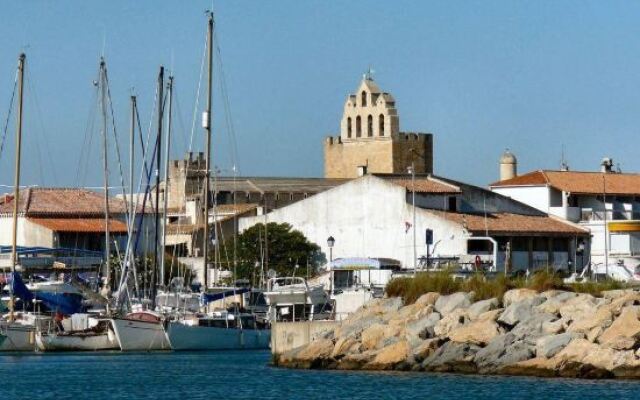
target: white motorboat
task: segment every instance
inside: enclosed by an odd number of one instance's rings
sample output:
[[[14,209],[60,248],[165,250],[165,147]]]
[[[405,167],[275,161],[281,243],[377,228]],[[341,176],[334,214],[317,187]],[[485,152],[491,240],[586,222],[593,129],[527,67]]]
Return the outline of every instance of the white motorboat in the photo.
[[[268,315],[270,320],[285,320],[292,321],[301,320],[330,319],[333,314],[333,310],[332,303],[322,284],[313,285],[309,285],[304,278],[298,277],[283,277],[279,278],[273,278],[268,281],[267,289],[263,294],[269,307]]]
[[[236,314],[225,311],[218,311],[202,316],[193,316],[168,322],[167,333],[172,349],[177,351],[184,350],[230,350],[253,349],[268,349],[270,341],[270,329],[259,326],[254,315],[247,313]]]
[[[64,331],[59,331],[58,327],[54,326],[47,332],[41,331],[36,333],[36,343],[40,351],[92,351],[119,350],[120,347],[111,323],[110,319],[98,319],[90,318],[87,328],[83,329]]]
[[[51,321],[50,317],[29,313],[15,312],[13,321],[10,321],[7,314],[0,321],[0,331],[6,338],[0,345],[0,352],[10,352],[33,351],[36,349],[36,330],[47,327]]]
[[[128,313],[124,318],[114,318],[110,319],[113,328],[121,350],[124,351],[146,351],[169,350],[171,349],[163,324],[163,319],[161,315],[157,313],[148,311]]]

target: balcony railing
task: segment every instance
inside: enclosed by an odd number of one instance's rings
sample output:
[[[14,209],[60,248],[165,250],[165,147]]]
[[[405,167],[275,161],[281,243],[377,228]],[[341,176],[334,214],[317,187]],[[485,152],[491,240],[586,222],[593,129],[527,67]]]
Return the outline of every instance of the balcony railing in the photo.
[[[615,220],[640,220],[640,211],[614,210],[600,211],[596,211],[589,209],[582,209],[581,216],[581,221],[604,221],[606,216],[606,220],[610,221]]]

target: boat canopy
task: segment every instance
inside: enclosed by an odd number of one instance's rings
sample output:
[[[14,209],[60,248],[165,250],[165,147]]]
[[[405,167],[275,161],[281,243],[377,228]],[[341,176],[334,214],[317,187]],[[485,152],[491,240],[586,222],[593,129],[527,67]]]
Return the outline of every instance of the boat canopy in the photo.
[[[203,293],[202,298],[203,303],[206,304],[213,301],[221,300],[225,298],[243,294],[249,292],[251,288],[231,288],[223,290],[213,293]]]
[[[381,269],[382,265],[381,261],[377,259],[369,258],[342,258],[334,260],[331,264],[331,270],[377,270]]]

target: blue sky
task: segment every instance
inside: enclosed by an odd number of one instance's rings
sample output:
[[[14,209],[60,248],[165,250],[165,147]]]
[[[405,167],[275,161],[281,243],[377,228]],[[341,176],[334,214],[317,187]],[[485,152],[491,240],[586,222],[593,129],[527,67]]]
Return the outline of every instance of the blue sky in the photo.
[[[322,142],[325,135],[337,133],[345,96],[355,90],[363,72],[372,65],[378,85],[396,97],[402,131],[432,132],[435,136],[435,173],[485,186],[497,178],[497,160],[506,146],[519,157],[521,171],[559,167],[562,147],[572,170],[595,170],[603,156],[612,156],[625,172],[639,171],[640,83],[640,3],[631,1],[330,1],[214,1],[218,39],[231,112],[226,113],[222,93],[220,63],[216,63],[214,110],[214,164],[224,172],[232,165],[230,132],[225,121],[228,114],[235,128],[239,170],[244,175],[319,176],[323,175]],[[127,159],[128,100],[132,89],[138,96],[144,126],[149,124],[158,66],[162,63],[174,73],[179,107],[174,133],[173,157],[181,157],[188,144],[205,31],[205,12],[211,1],[4,1],[0,10],[0,118],[4,127],[19,51],[26,49],[29,70],[25,117],[24,184],[101,186],[102,179],[98,131],[87,129],[88,121],[95,118],[92,84],[103,48],[107,60],[123,157]],[[0,184],[12,184],[13,141],[10,136],[0,159]],[[119,181],[114,148],[110,149],[112,183]],[[201,150],[204,141],[201,129],[195,129],[194,150]],[[91,143],[82,144],[90,131]]]

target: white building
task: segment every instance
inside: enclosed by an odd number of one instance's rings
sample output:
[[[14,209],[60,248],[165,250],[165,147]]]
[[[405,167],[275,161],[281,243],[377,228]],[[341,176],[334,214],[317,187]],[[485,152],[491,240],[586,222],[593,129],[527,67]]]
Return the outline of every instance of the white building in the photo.
[[[411,176],[395,174],[376,174],[364,176],[269,213],[265,216],[242,218],[238,227],[243,230],[257,223],[271,222],[288,223],[301,232],[311,241],[319,245],[329,259],[330,252],[326,242],[329,235],[336,239],[332,254],[333,258],[363,257],[395,259],[405,268],[411,268],[415,265],[413,234],[415,228],[418,257],[426,255],[426,229],[433,230],[433,243],[429,254],[434,262],[448,260],[473,266],[478,256],[485,266],[495,264],[498,270],[503,269],[506,263],[513,269],[544,267],[550,264],[559,269],[575,259],[576,240],[588,241],[588,231],[572,223],[551,217],[536,209],[487,190],[442,178],[426,175],[417,176],[415,183],[416,199],[415,222],[413,227],[412,183]]]
[[[640,174],[614,173],[611,168],[612,163],[610,159],[604,159],[601,172],[582,172],[563,170],[538,170],[494,183],[490,185],[492,191],[529,205],[539,210],[575,223],[589,230],[592,238],[590,245],[586,241],[584,245],[585,262],[589,263],[589,254],[594,264],[602,263],[606,252],[612,258],[620,258],[640,256]]]

